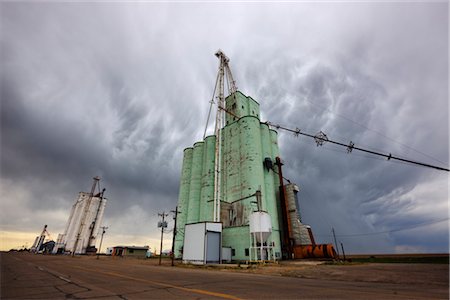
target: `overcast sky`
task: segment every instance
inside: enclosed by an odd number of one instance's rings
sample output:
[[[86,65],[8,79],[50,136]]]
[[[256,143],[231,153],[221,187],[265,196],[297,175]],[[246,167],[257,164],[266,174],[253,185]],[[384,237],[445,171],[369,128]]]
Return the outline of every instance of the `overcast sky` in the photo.
[[[1,249],[31,245],[45,223],[54,239],[63,232],[71,207],[80,191],[90,191],[93,176],[99,175],[108,199],[103,224],[109,227],[103,243],[104,247],[120,244],[158,246],[157,213],[174,209],[177,203],[183,150],[202,138],[218,66],[214,52],[220,48],[227,54],[239,90],[261,104],[262,119],[314,134],[322,130],[331,139],[348,144],[351,140],[358,146],[445,167],[449,167],[449,59],[449,9],[447,1],[430,3],[213,3],[99,3],[79,2],[1,3],[1,207],[0,211]],[[300,186],[299,201],[303,222],[311,225],[318,242],[331,242],[332,226],[348,253],[448,252],[449,235],[448,172],[398,163],[358,152],[347,154],[346,149],[328,144],[318,148],[313,139],[279,131],[279,140],[285,175]],[[167,234],[165,249],[171,246],[171,234]]]

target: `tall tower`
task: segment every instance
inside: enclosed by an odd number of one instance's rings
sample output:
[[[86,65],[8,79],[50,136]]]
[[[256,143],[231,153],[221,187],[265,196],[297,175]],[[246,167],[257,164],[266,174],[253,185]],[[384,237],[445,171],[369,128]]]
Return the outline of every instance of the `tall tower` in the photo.
[[[183,229],[186,224],[208,221],[218,221],[223,223],[222,247],[232,247],[232,260],[248,260],[250,244],[249,219],[250,214],[258,209],[268,212],[271,218],[272,232],[267,242],[274,246],[274,253],[277,258],[281,258],[281,235],[278,221],[280,208],[277,199],[277,195],[279,188],[279,182],[274,163],[279,153],[276,131],[269,129],[268,125],[260,122],[260,114],[259,103],[239,91],[235,91],[225,98],[223,110],[226,111],[224,126],[219,128],[220,144],[216,139],[217,134],[206,137],[184,151],[178,207],[180,212],[178,218],[179,230],[176,236],[175,247],[175,256],[180,258],[183,245]],[[257,207],[256,191],[261,193],[261,208]],[[217,177],[220,181],[219,195],[215,196]],[[215,198],[218,198],[220,205],[219,209],[215,208]],[[220,176],[215,175],[215,168],[218,164],[220,167],[218,171]],[[216,164],[216,156],[221,160]],[[214,215],[219,211],[219,217]]]
[[[310,226],[303,224],[300,218],[297,198],[298,186],[288,180],[289,184],[285,184],[281,169],[283,164],[279,157],[279,151],[276,131],[269,128],[269,124],[260,122],[260,109],[257,101],[237,90],[229,65],[229,60],[220,49],[216,54],[220,61],[213,99],[208,117],[209,122],[212,105],[217,103],[216,123],[214,135],[206,136],[207,123],[203,140],[184,150],[178,206],[178,231],[175,237],[174,255],[186,261],[207,263],[208,259],[212,262],[220,258],[220,246],[231,249],[231,260],[259,260],[321,257],[333,258],[337,255],[331,244],[315,244]],[[209,245],[206,241],[203,249],[199,244],[198,239],[207,238],[210,233],[212,242],[216,233],[221,234],[220,243],[211,242],[213,250],[209,251]],[[185,241],[185,225],[206,222],[204,227],[200,224],[190,225]],[[194,255],[200,252],[214,254],[207,258]],[[195,236],[195,228],[205,228],[205,232]],[[229,96],[224,97],[225,81],[227,81]],[[183,246],[186,241],[186,259],[183,255]],[[219,222],[222,224],[212,224],[209,231],[207,223]]]

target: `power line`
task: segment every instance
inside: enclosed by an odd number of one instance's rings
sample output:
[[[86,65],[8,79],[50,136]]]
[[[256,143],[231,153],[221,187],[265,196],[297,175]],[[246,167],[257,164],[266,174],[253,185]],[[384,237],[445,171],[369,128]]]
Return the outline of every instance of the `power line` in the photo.
[[[321,131],[315,135],[310,134],[303,132],[298,128],[294,129],[284,127],[278,124],[275,124],[269,121],[267,121],[264,123],[277,129],[280,129],[294,133],[295,136],[301,135],[313,138],[318,146],[322,146],[327,142],[347,148],[347,153],[350,153],[354,150],[356,150],[375,155],[384,157],[388,160],[398,160],[398,161],[421,166],[449,172],[450,170],[447,168],[441,167],[420,162],[402,158],[394,156],[390,153],[389,154],[385,154],[378,152],[358,147],[351,141],[348,145],[335,141],[329,139],[326,134]],[[220,104],[217,109],[222,110],[226,113],[239,118],[239,117],[222,106]]]
[[[445,163],[423,152],[411,147],[392,138],[376,130],[370,128],[345,116],[334,112],[328,108],[322,106],[307,99],[303,99],[307,102],[331,113],[347,121],[362,127],[379,135],[385,138],[406,148],[425,156],[431,159],[440,163],[445,164]]]
[[[321,131],[315,135],[310,134],[303,132],[298,128],[294,129],[287,128],[280,125],[271,123],[272,122],[267,121],[266,124],[277,129],[280,129],[294,133],[295,136],[301,135],[313,138],[318,146],[322,146],[327,142],[347,148],[347,152],[350,153],[354,150],[356,150],[387,158],[387,160],[396,160],[425,167],[431,168],[443,171],[450,171],[448,168],[441,167],[420,162],[402,158],[394,156],[390,153],[389,154],[385,154],[378,152],[358,147],[351,141],[348,145],[340,142],[334,141],[329,139],[326,134]]]
[[[163,220],[158,222],[158,227],[161,227],[161,235],[160,248],[159,265],[161,265],[162,254],[163,240],[164,228],[167,228],[167,222],[165,221],[165,217],[169,215],[163,211],[162,213],[158,213],[158,217],[159,215],[162,219]]]

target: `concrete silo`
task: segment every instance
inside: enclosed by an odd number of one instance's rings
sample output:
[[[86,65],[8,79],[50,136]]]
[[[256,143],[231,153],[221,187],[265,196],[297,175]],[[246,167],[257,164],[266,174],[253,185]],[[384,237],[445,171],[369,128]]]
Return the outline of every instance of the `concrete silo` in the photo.
[[[175,257],[182,258],[184,262],[205,263],[216,261],[220,258],[218,247],[231,253],[231,260],[244,261],[272,259],[314,257],[334,257],[334,251],[331,245],[315,245],[310,227],[301,223],[297,200],[298,186],[291,184],[285,185],[281,169],[283,164],[279,156],[278,139],[277,132],[269,128],[269,124],[260,122],[260,110],[258,102],[238,91],[228,65],[229,60],[220,50],[215,54],[220,60],[219,70],[215,90],[216,102],[212,99],[211,104],[217,103],[216,123],[214,135],[206,136],[206,129],[203,140],[184,150],[178,206],[177,232],[175,236],[174,253]],[[225,76],[228,82],[229,96],[224,97]]]
[[[276,201],[279,185],[278,178],[274,170],[264,167],[264,161],[275,162],[275,158],[279,154],[276,131],[269,129],[268,125],[260,122],[259,115],[259,104],[253,99],[238,91],[225,98],[226,108],[230,112],[225,119],[225,125],[221,130],[221,172],[220,219],[223,227],[222,238],[222,247],[231,247],[234,260],[248,260],[250,244],[249,218],[251,213],[257,210],[256,192],[261,191],[261,205],[260,209],[265,211],[271,216],[272,231],[267,241],[274,249],[274,253],[277,258],[281,258],[281,249],[279,219],[279,208]],[[194,223],[214,220],[213,213],[214,188],[215,136],[208,136],[202,141],[195,143],[193,148],[185,148],[184,153],[178,207],[179,213],[177,226],[179,230],[175,240],[175,256],[180,258],[184,240],[183,231],[184,225]]]
[[[55,253],[62,253],[85,254],[88,252],[96,252],[95,244],[97,234],[102,223],[103,215],[107,200],[103,195],[105,190],[94,193],[99,180],[99,178],[95,176],[93,186],[90,193],[84,192],[80,192],[77,199],[72,207],[70,215],[66,225],[64,233],[59,235],[53,251]]]

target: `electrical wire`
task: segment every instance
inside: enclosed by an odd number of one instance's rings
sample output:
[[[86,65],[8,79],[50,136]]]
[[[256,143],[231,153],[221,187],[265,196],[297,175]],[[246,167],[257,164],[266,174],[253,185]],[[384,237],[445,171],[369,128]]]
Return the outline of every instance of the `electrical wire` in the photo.
[[[370,128],[365,125],[353,120],[350,118],[344,115],[333,112],[332,110],[328,108],[313,102],[305,98],[301,98],[305,101],[312,105],[317,107],[323,111],[326,111],[344,120],[359,126],[376,134],[382,137],[403,147],[413,151],[427,157],[428,158],[445,165],[446,163],[431,156],[425,153],[407,145],[392,138],[379,131]],[[290,92],[282,87],[278,87],[281,88],[286,94],[290,94],[288,93]],[[334,97],[334,102],[336,102]]]
[[[296,128],[297,129],[292,129],[276,124],[270,123],[272,122],[267,121],[266,124],[277,129],[288,131],[294,133],[296,136],[301,135],[313,138],[316,142],[317,146],[321,146],[327,142],[347,148],[349,154],[354,150],[356,150],[375,155],[385,157],[389,160],[395,160],[430,168],[449,172],[450,170],[447,168],[442,167],[416,161],[398,157],[394,156],[390,153],[389,154],[385,154],[378,152],[358,147],[356,147],[354,143],[350,141],[348,145],[336,141],[330,140],[322,131],[318,134],[314,135],[302,132],[300,129]]]
[[[321,130],[318,134],[314,135],[308,133],[302,132],[299,128],[293,129],[282,126],[278,124],[275,124],[269,121],[266,121],[265,124],[278,130],[280,129],[294,133],[295,136],[301,135],[313,138],[316,142],[317,146],[321,146],[327,142],[347,148],[347,152],[350,153],[354,150],[356,150],[375,155],[384,157],[388,160],[395,160],[424,167],[432,168],[438,170],[450,172],[448,168],[432,165],[425,163],[395,156],[390,153],[388,154],[384,154],[379,152],[357,147],[355,145],[352,141],[347,145],[336,141],[330,140]],[[229,111],[225,108],[220,106],[218,108],[231,115],[235,115]]]
[[[327,111],[332,114],[336,115],[336,116],[354,124],[355,124],[375,133],[389,140],[415,152],[425,156],[433,160],[442,164],[446,164],[445,163],[429,155],[411,147],[392,138],[391,138],[380,132],[372,129],[345,116],[334,112],[329,109],[311,101],[304,99],[305,101],[322,109],[323,110]]]

